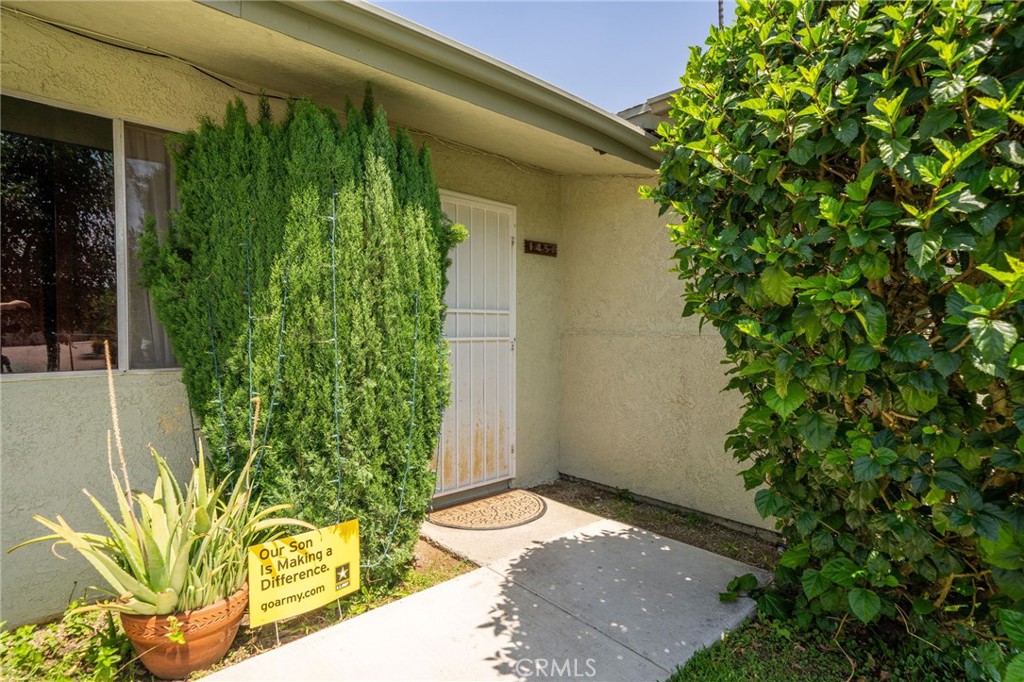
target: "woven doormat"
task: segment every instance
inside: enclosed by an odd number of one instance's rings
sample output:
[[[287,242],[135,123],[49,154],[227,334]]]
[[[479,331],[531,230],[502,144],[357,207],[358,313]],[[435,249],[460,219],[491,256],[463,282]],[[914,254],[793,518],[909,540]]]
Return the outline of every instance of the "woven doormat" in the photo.
[[[496,495],[450,507],[430,513],[427,517],[431,523],[452,528],[474,530],[496,530],[523,525],[543,516],[546,510],[546,504],[540,496],[524,490],[514,489]]]

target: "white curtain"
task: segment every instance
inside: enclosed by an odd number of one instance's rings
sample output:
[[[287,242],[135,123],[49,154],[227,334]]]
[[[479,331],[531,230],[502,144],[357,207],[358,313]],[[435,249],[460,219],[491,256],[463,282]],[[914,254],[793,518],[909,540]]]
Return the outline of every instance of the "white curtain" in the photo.
[[[158,320],[149,294],[138,284],[139,276],[138,241],[148,217],[153,216],[159,234],[165,237],[169,222],[169,211],[177,209],[177,196],[170,159],[165,146],[166,132],[125,124],[125,133],[127,222],[129,255],[129,367],[134,368],[160,368],[177,366],[165,330]]]

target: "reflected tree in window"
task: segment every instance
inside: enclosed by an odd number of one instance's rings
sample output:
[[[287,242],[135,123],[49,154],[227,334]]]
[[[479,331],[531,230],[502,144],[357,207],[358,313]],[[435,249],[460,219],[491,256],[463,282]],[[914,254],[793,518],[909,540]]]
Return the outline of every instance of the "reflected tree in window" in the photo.
[[[117,325],[113,154],[106,150],[6,131],[0,134],[0,195],[2,202],[0,300],[24,300],[30,308],[4,311],[0,318],[6,367],[12,362],[21,371],[52,371],[102,368],[102,340],[116,341]]]

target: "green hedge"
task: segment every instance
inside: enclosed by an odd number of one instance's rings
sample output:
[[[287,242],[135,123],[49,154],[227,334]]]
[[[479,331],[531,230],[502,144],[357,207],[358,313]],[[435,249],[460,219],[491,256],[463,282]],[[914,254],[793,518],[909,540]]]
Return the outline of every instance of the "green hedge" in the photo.
[[[1024,267],[1021,256],[1024,209],[1021,174],[1024,163],[1024,6],[1014,2],[741,2],[733,27],[712,31],[706,52],[694,49],[663,136],[659,186],[644,193],[680,217],[672,232],[689,315],[701,315],[720,331],[732,369],[730,385],[745,397],[743,415],[726,444],[747,468],[742,475],[762,516],[775,518],[787,542],[778,579],[797,588],[796,607],[802,612],[849,613],[864,621],[923,613],[958,620],[984,615],[991,605],[1024,599],[1024,343]]]
[[[370,98],[363,112],[349,108],[345,127],[335,112],[304,101],[292,102],[284,121],[274,122],[265,101],[254,123],[240,101],[229,106],[223,124],[204,121],[198,129],[173,138],[171,145],[181,207],[162,243],[151,230],[143,243],[144,277],[180,362],[192,408],[199,417],[216,468],[228,476],[243,462],[252,442],[261,449],[254,477],[265,503],[294,503],[301,518],[321,526],[350,518],[360,519],[363,560],[375,579],[390,579],[408,558],[435,481],[429,466],[448,395],[447,346],[441,341],[448,251],[459,233],[443,216],[427,150],[418,151],[404,131],[392,136],[383,110],[374,110]]]

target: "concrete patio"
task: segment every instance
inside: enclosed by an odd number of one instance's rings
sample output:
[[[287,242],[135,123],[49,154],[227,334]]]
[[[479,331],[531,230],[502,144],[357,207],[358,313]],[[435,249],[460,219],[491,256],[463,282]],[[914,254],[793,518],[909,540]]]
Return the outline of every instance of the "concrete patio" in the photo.
[[[553,677],[604,680],[664,680],[699,648],[710,645],[753,613],[754,603],[748,599],[722,604],[717,595],[734,576],[750,571],[767,580],[766,572],[685,544],[547,500],[546,515],[524,526],[492,531],[458,530],[425,523],[422,532],[429,540],[482,566],[474,571],[243,662],[205,678],[218,681],[267,680],[495,680]]]

